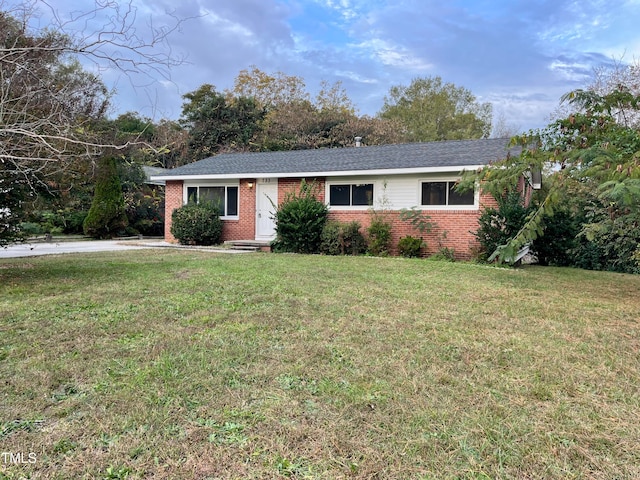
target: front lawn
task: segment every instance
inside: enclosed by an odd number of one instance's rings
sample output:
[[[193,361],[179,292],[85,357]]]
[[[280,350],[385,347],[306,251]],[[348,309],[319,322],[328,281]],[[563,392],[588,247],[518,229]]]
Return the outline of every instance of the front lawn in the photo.
[[[640,479],[640,276],[550,268],[503,269],[469,264],[393,258],[308,256],[267,254],[231,255],[187,251],[146,251],[0,260],[0,479],[38,478],[159,479],[303,478],[321,479],[544,478]]]

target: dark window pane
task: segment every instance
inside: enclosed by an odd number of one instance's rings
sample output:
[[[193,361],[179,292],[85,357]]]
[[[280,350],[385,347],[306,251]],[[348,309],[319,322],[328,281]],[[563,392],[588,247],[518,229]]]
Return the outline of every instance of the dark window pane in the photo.
[[[234,216],[238,215],[238,187],[227,187],[227,208],[226,215],[230,216]]]
[[[223,216],[225,211],[225,187],[200,187],[200,192],[199,190],[200,197],[199,201],[202,203],[205,202],[210,202],[214,204],[219,210],[220,215]]]
[[[449,205],[474,205],[474,191],[472,190],[461,193],[455,190],[456,184],[455,182],[450,182],[449,199]]]
[[[423,182],[422,185],[422,198],[421,205],[446,205],[447,182]]]
[[[346,206],[350,205],[350,185],[330,185],[330,205],[337,206]]]
[[[197,203],[198,201],[198,191],[197,187],[187,187],[187,199],[188,203]]]
[[[373,184],[358,184],[352,186],[352,205],[357,205],[361,206],[364,205],[373,206]]]

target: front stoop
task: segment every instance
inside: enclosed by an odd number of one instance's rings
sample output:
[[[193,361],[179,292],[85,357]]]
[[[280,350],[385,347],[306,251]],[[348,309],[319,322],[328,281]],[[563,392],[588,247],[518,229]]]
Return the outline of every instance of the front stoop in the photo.
[[[257,251],[271,252],[271,241],[253,240],[230,240],[223,243],[229,246],[235,250],[252,251],[259,252]]]

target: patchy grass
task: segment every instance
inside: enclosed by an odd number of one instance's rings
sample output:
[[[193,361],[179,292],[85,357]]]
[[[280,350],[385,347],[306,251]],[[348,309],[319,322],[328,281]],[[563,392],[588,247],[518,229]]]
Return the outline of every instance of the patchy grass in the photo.
[[[0,264],[0,448],[0,479],[289,478],[303,479],[570,478],[640,478],[640,323],[640,276],[549,268],[499,269],[469,264],[390,258],[271,255],[218,255],[189,251],[148,251],[6,260]]]

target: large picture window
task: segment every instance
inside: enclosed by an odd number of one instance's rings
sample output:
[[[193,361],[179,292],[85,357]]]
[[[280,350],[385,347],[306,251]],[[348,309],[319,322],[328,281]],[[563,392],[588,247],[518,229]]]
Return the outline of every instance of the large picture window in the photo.
[[[370,184],[337,184],[329,186],[329,206],[373,206],[373,184],[369,183]]]
[[[469,191],[461,193],[455,190],[456,185],[456,181],[430,181],[426,182],[422,182],[421,197],[421,205],[426,206],[473,206],[475,203],[475,196],[474,191]]]
[[[218,207],[221,217],[231,217],[238,216],[238,198],[239,188],[236,186],[189,186],[187,189],[187,201],[199,203],[206,202],[211,202]]]

